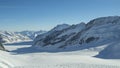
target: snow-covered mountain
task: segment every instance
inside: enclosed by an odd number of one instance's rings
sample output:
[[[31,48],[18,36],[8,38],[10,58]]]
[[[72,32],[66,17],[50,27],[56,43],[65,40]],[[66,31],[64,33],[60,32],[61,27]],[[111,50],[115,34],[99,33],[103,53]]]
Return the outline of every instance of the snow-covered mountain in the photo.
[[[81,30],[85,28],[85,23],[81,23],[79,24],[70,26],[70,25],[65,27],[64,26],[64,24],[57,26],[48,32],[44,34],[37,36],[38,37],[34,40],[35,42],[34,41],[35,46],[39,46],[39,45],[43,47],[49,45],[55,45],[53,46],[58,45],[57,47],[59,47],[58,43],[59,45],[60,43],[60,45],[66,42],[68,39],[69,38],[73,36],[79,32]],[[62,27],[63,25],[64,28],[63,29]],[[57,28],[61,27],[60,29],[59,29]],[[61,29],[62,28],[62,30]]]
[[[31,40],[29,37],[21,35],[22,34],[17,34],[14,32],[4,31],[0,31],[0,33],[5,44],[6,43],[11,43],[23,41]]]
[[[71,45],[74,41],[74,44],[78,44],[83,45],[84,44],[88,44],[92,42],[95,42],[105,40],[109,41],[113,39],[117,39],[120,38],[120,17],[116,16],[112,16],[108,17],[104,17],[95,19],[87,23],[89,24],[86,24],[86,28],[81,31],[76,35],[70,39],[71,40],[66,42],[72,42]],[[67,43],[66,45],[68,45]]]
[[[46,32],[46,31],[41,30],[39,31],[27,31],[15,32],[15,33],[23,35],[29,37],[30,39],[34,39],[36,36]]]
[[[4,31],[0,31],[0,34],[2,38],[2,42],[5,43],[9,43],[20,42],[33,40],[36,36],[45,32],[46,31],[28,31],[16,32]]]
[[[112,55],[114,57],[115,57],[117,53],[118,56],[118,54],[117,50],[118,51],[120,50],[119,47],[120,49],[119,45],[113,46],[115,45],[110,46],[109,42],[110,43],[114,41],[114,43],[116,39],[120,39],[120,17],[118,16],[111,16],[107,17],[103,17],[97,18],[93,20],[92,20],[86,24],[85,23],[75,24],[77,25],[72,25],[62,29],[63,30],[56,29],[56,27],[53,29],[44,34],[37,36],[35,40],[34,41],[34,45],[32,45],[37,47],[37,48],[49,50],[54,50],[65,49],[69,50],[73,49],[71,50],[82,49],[86,49],[95,48],[101,46],[105,46],[100,49],[97,50],[101,51],[100,54],[101,55],[107,52],[107,54]],[[116,54],[113,52],[117,52]],[[106,55],[102,56],[105,57],[105,56]],[[120,59],[120,54],[119,57]],[[103,53],[102,51],[103,49]],[[61,26],[62,28],[62,25]]]
[[[60,24],[62,25],[58,25],[49,31],[40,35],[36,36],[38,37],[33,40],[36,41],[34,44],[36,44],[35,47],[38,43],[38,45],[41,44],[43,46],[49,43],[51,39],[51,44],[53,40],[54,43],[55,42],[58,40],[57,38],[56,41],[55,40],[55,37],[59,35],[61,32],[63,30],[69,27],[71,25],[64,24]],[[37,41],[41,40],[42,41],[38,42]],[[63,28],[62,29],[62,27],[63,27]],[[46,42],[45,43],[45,41],[46,41]]]

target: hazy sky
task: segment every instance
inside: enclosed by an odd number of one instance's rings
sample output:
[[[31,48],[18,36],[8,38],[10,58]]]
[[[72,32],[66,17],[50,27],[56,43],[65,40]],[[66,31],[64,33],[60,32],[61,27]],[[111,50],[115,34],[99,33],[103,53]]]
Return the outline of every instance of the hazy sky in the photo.
[[[0,30],[16,31],[29,30],[48,30],[57,25],[58,24],[66,23],[69,24],[74,24],[82,22],[87,22],[92,19],[95,18],[105,16],[109,16],[120,15],[120,0],[0,0]]]

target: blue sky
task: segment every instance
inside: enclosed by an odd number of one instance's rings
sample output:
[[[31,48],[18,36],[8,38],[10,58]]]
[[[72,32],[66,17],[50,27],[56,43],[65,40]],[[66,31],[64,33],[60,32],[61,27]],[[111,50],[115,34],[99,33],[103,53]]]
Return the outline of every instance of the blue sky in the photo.
[[[120,0],[0,0],[0,30],[14,31],[31,30],[49,30],[58,24],[64,24],[62,23],[72,24],[76,24],[82,22],[87,22],[92,19],[99,17],[108,16],[120,15]]]

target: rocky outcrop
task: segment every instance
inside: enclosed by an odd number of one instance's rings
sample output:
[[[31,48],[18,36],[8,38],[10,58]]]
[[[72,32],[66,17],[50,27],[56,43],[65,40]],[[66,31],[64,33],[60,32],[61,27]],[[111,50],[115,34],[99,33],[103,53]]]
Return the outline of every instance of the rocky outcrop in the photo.
[[[2,44],[3,40],[0,34],[0,50],[5,50],[4,46]]]
[[[2,44],[1,42],[0,44],[0,50],[6,51],[5,50],[5,49],[3,45]]]

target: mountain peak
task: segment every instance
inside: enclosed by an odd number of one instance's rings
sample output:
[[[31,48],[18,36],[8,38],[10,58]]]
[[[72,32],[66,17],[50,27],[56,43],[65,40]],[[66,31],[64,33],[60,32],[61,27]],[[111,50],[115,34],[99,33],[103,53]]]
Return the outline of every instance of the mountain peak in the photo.
[[[60,24],[58,25],[51,30],[62,30],[67,28],[71,25],[65,24]]]
[[[106,17],[102,17],[94,19],[89,22],[88,22],[87,26],[90,27],[94,25],[97,26],[105,24],[110,24],[119,23],[120,25],[120,16],[110,16]]]

